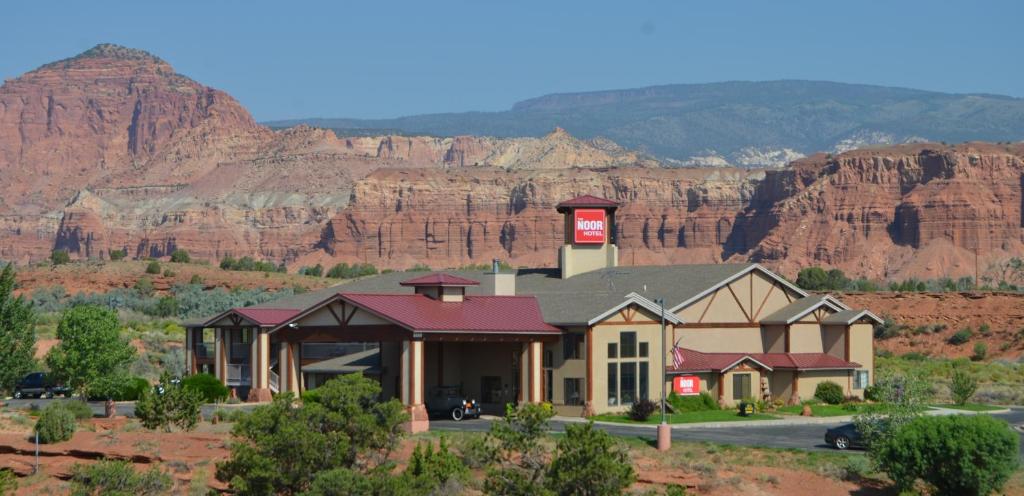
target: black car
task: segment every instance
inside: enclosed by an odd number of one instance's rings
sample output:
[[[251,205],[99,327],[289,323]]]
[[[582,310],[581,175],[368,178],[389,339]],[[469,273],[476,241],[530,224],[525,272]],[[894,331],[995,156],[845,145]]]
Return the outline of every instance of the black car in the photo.
[[[465,418],[479,418],[481,411],[475,400],[468,400],[460,392],[458,387],[454,386],[439,386],[432,389],[427,399],[426,406],[429,414],[441,416],[446,416],[456,421],[460,421]]]
[[[15,385],[13,396],[16,399],[31,397],[40,398],[52,398],[56,395],[62,395],[66,397],[70,395],[70,390],[54,381],[42,371],[29,374],[20,380]]]
[[[825,434],[825,442],[837,449],[844,450],[851,448],[866,448],[864,438],[854,423],[849,423],[828,429]]]

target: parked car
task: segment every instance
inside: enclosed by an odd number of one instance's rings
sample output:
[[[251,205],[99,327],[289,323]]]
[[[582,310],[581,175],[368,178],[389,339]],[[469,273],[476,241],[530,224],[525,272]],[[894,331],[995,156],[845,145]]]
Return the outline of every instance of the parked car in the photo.
[[[853,423],[848,423],[837,427],[828,429],[825,434],[825,442],[837,449],[842,450],[853,448],[866,448],[864,437]]]
[[[71,392],[68,388],[54,381],[43,372],[35,372],[27,375],[16,383],[14,390],[13,397],[16,399],[31,397],[40,398],[52,398],[56,395],[69,396]]]
[[[455,421],[460,421],[465,418],[479,418],[480,414],[479,406],[475,400],[467,400],[457,386],[439,386],[432,389],[427,399],[426,406],[429,414],[448,417]]]

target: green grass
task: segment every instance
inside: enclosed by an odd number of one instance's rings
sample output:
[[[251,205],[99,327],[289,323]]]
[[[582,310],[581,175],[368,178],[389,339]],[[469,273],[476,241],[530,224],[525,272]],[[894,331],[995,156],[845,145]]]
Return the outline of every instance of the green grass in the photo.
[[[813,415],[817,417],[826,417],[854,415],[858,413],[861,407],[856,405],[853,410],[847,410],[843,405],[815,404],[810,405]],[[791,405],[778,408],[778,413],[798,415],[802,412],[803,405]]]
[[[972,403],[968,403],[963,405],[945,404],[934,404],[930,406],[935,407],[958,410],[981,412],[1001,410],[1005,409],[1005,407],[990,405]]]
[[[771,420],[781,418],[776,416],[760,413],[745,417],[740,416],[735,409],[725,409],[675,413],[668,415],[668,423],[673,424],[708,422],[742,421],[747,420]],[[590,417],[591,420],[622,423],[659,424],[661,420],[660,413],[655,413],[645,421],[640,422],[632,420],[626,414],[603,414]]]

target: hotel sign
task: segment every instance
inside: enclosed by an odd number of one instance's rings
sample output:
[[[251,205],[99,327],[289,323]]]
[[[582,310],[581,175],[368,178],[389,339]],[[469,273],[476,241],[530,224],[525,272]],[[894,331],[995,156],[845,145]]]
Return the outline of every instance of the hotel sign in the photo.
[[[605,242],[607,233],[607,223],[605,217],[605,211],[601,209],[578,209],[574,211],[574,244],[601,244]]]
[[[682,396],[691,396],[700,394],[700,377],[691,375],[689,376],[675,376],[673,379],[673,391]]]

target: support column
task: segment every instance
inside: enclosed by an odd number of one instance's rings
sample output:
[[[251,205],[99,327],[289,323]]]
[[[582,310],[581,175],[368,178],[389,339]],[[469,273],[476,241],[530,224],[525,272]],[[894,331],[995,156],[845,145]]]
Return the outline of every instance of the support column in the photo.
[[[262,329],[254,329],[254,337],[252,345],[252,351],[250,362],[252,381],[248,399],[249,402],[267,402],[272,400],[272,393],[269,387],[270,346],[269,335]]]
[[[225,345],[226,336],[223,330],[219,328],[215,328],[214,333],[215,344],[214,349],[214,368],[215,376],[225,385],[227,385],[226,356]]]
[[[523,343],[520,350],[519,363],[519,385],[517,399],[519,404],[529,403],[531,394],[530,371],[530,347],[529,343]]]
[[[278,360],[279,372],[279,389],[281,393],[294,391],[290,387],[290,382],[291,372],[288,361],[289,351],[289,342],[280,342],[279,345]]]
[[[195,329],[191,327],[186,327],[185,346],[185,367],[186,375],[191,375],[196,373],[194,343],[194,339]]]
[[[534,341],[527,344],[528,354],[528,383],[529,387],[525,389],[529,392],[529,397],[524,400],[530,403],[541,403],[543,400],[543,376],[542,359],[543,349],[541,341]]]
[[[424,344],[422,340],[414,339],[402,341],[400,388],[401,386],[401,400],[410,416],[410,420],[405,427],[410,432],[414,433],[427,431],[429,427],[429,421],[424,401]]]
[[[294,392],[297,397],[301,394],[301,366],[299,352],[300,354],[300,343],[288,343],[287,349],[288,351],[288,360],[287,364],[288,372],[288,390]]]

